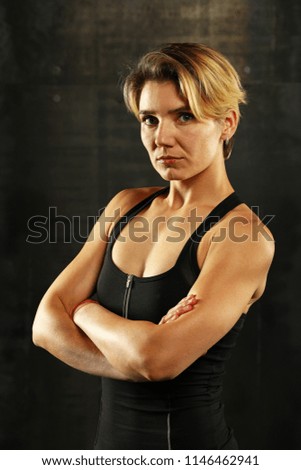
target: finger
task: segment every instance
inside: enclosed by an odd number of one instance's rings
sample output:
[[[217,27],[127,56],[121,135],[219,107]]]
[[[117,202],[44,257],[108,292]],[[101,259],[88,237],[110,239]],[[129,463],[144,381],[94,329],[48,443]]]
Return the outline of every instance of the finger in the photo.
[[[194,294],[192,294],[182,299],[177,305],[185,305],[189,303],[193,303],[197,301],[196,295]]]
[[[195,304],[198,303],[198,299],[197,299],[195,294],[191,294],[180,300],[180,302],[174,307],[170,309],[166,315],[162,317],[161,322],[160,320],[159,325],[165,323],[176,314],[180,313],[181,314],[186,312],[186,310],[182,310],[183,308],[184,307],[189,306],[194,307]],[[190,308],[189,307],[188,311],[192,309]]]
[[[183,303],[184,301],[184,303],[191,300],[196,298],[196,295],[194,294],[189,294],[189,295],[180,300],[179,303]]]
[[[194,305],[190,304],[186,304],[188,305],[184,305],[173,308],[169,313],[162,318],[159,324],[167,323],[167,322],[175,320],[181,316],[182,315],[190,311],[194,308]]]
[[[179,303],[174,307],[168,311],[168,312],[163,318],[166,320],[173,316],[175,314],[180,314],[186,311],[186,307],[189,310],[194,307],[194,306],[197,302],[197,300],[192,298],[190,299]]]
[[[199,301],[196,298],[192,297],[186,300],[181,302],[174,307],[175,310],[177,311],[182,308],[188,306],[192,306],[192,307]]]
[[[195,297],[192,297],[188,299],[185,303],[187,304],[191,304],[195,305],[198,301],[199,300]]]
[[[192,310],[194,307],[194,305],[189,303],[190,304],[182,305],[180,306],[176,309],[175,314],[180,315],[187,312],[188,311]]]
[[[168,317],[164,322],[164,323],[168,323],[176,320],[186,313],[187,313],[193,309],[193,306],[189,305],[187,305],[177,309],[177,310],[174,314]]]
[[[186,296],[179,301],[175,307],[178,305],[183,304],[184,304],[188,301],[194,298],[196,296],[193,294],[188,294],[190,295]]]

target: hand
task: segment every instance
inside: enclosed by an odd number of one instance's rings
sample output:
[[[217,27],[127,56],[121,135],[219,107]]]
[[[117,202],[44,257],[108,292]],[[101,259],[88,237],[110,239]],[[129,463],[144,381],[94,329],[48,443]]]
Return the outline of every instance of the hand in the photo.
[[[171,308],[165,316],[163,316],[159,324],[160,325],[176,320],[182,315],[193,310],[194,307],[198,301],[195,294],[191,294],[181,300],[175,307]]]

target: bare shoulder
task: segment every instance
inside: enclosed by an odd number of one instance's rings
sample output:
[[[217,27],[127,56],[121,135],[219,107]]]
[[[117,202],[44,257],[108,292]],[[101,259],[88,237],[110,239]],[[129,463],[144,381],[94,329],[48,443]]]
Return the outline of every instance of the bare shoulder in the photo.
[[[254,243],[252,244],[257,244],[259,250],[269,256],[273,257],[274,253],[275,245],[275,241],[272,233],[270,229],[260,218],[247,204],[242,204],[236,208],[232,211],[232,215],[233,221],[237,223],[237,231],[238,237],[242,236],[245,240],[248,236],[248,241]]]
[[[105,208],[98,222],[100,226],[100,232],[105,239],[111,232],[115,223],[132,208],[137,204],[142,201],[149,196],[153,194],[164,187],[142,187],[140,188],[131,188],[125,189],[117,193],[110,201]]]
[[[210,242],[221,242],[212,244],[219,245],[221,249],[232,253],[232,255],[244,260],[244,263],[249,263],[261,265],[263,270],[268,269],[274,257],[275,243],[273,235],[271,231],[251,208],[245,204],[241,204],[229,212],[215,227],[212,234]]]
[[[128,188],[121,191],[116,194],[109,203],[106,209],[110,211],[113,210],[119,210],[121,215],[122,215],[144,199],[158,191],[164,187],[141,187],[139,188]]]
[[[265,287],[268,273],[273,260],[275,248],[274,239],[272,233],[254,212],[246,204],[242,204],[231,211],[210,230],[206,233],[208,249],[204,259],[200,276],[207,277],[213,282],[219,282],[219,289],[229,285],[237,295],[241,292],[245,292],[248,297],[243,311],[247,311],[251,304],[263,294]],[[202,260],[200,256],[199,260],[200,266]]]

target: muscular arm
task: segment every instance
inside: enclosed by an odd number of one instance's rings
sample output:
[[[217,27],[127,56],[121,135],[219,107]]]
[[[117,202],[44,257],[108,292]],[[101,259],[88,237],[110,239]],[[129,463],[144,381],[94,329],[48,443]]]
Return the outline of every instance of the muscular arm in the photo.
[[[82,307],[75,314],[74,321],[103,353],[113,367],[132,378],[138,375],[150,380],[163,380],[176,377],[199,357],[203,355],[232,328],[253,298],[259,298],[262,293],[274,250],[274,243],[263,239],[252,242],[251,227],[243,226],[241,233],[237,232],[237,240],[242,235],[247,235],[247,240],[241,243],[227,239],[218,243],[212,243],[201,273],[191,290],[199,300],[193,311],[182,316],[178,320],[156,325],[143,321],[133,321],[119,317],[100,306],[91,304]]]
[[[151,191],[152,187],[140,190],[126,190],[116,195],[107,207],[93,229],[87,242],[76,257],[55,280],[49,288],[41,301],[36,313],[33,325],[33,340],[34,344],[45,349],[60,360],[73,367],[88,373],[125,380],[147,380],[137,372],[134,378],[110,364],[101,351],[85,333],[74,324],[70,317],[70,313],[74,306],[92,294],[102,263],[107,243],[107,235],[115,219],[144,197],[146,190]]]
[[[146,377],[140,374],[137,370],[133,371],[129,371],[124,368],[124,372],[113,367],[99,349],[93,342],[84,332],[85,328],[81,329],[73,322],[66,310],[61,300],[56,296],[49,296],[46,294],[39,308],[35,321],[33,338],[36,345],[42,347],[63,362],[72,367],[87,373],[94,375],[129,381],[147,381]],[[170,311],[170,315],[177,316],[192,310],[196,301],[193,297],[187,300],[185,298],[180,304]],[[124,356],[124,360],[129,361],[129,350]],[[98,315],[100,306],[98,306],[96,315]],[[42,327],[38,326],[40,321],[42,322]],[[101,311],[105,310],[101,307]],[[38,330],[37,334],[34,332]]]
[[[128,380],[129,378],[121,372],[114,369],[100,351],[86,334],[76,326],[67,313],[60,299],[54,296],[46,296],[40,306],[35,320],[33,338],[34,343],[38,346],[42,347],[63,362],[72,367],[82,371],[93,375],[109,377],[122,380]],[[138,373],[135,378],[138,380]]]

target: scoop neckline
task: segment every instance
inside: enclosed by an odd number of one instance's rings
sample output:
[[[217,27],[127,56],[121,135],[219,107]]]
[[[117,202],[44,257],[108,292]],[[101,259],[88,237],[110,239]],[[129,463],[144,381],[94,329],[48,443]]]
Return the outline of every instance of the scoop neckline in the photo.
[[[185,253],[189,247],[189,242],[194,240],[195,235],[199,232],[202,233],[203,229],[201,231],[200,229],[205,226],[205,222],[209,219],[217,208],[226,203],[229,198],[237,196],[235,191],[233,191],[216,205],[209,213],[199,225],[194,232],[190,234],[185,243],[183,247],[180,251],[177,257],[173,266],[167,270],[160,273],[149,276],[140,276],[124,271],[117,265],[113,259],[113,249],[114,245],[118,238],[122,229],[118,232],[117,237],[114,242],[110,241],[110,245],[109,250],[110,260],[116,271],[121,275],[126,278],[130,275],[134,280],[141,282],[145,282],[158,280],[168,275],[175,269],[181,258]],[[170,188],[167,186],[157,191],[145,200],[145,204],[148,204],[148,198],[150,203],[159,195],[163,193]],[[128,222],[137,215],[135,212],[134,213]],[[228,212],[221,216],[219,221],[225,216]],[[125,216],[134,209],[133,207]],[[200,240],[201,243],[204,233]],[[198,270],[201,272],[201,269]]]
[[[164,272],[149,276],[140,276],[130,273],[128,273],[124,271],[114,262],[112,254],[112,250],[110,250],[110,260],[116,271],[121,275],[126,278],[130,275],[137,281],[141,282],[154,281],[162,278],[167,276],[172,271],[176,268],[178,261],[186,246],[186,245],[190,239],[190,237],[189,237],[179,254],[174,265],[170,268]]]

